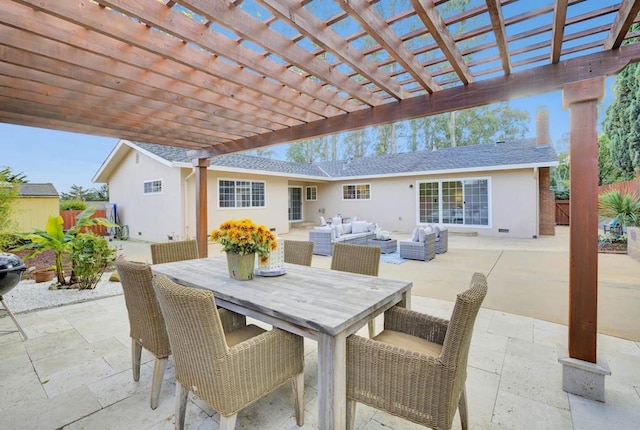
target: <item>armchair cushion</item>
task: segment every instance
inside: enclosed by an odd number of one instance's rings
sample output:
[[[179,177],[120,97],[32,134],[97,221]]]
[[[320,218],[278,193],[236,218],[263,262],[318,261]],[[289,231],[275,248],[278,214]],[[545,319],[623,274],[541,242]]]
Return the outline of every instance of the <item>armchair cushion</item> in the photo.
[[[435,357],[440,356],[442,349],[442,345],[425,340],[419,337],[414,336],[401,332],[389,330],[384,330],[372,339],[373,340],[408,350]]]

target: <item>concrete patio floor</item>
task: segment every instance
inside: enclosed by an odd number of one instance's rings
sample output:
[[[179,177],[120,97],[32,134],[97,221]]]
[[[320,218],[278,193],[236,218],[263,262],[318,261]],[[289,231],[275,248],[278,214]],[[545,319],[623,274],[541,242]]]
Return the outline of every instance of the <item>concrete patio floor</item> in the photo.
[[[412,309],[449,318],[456,293],[466,288],[474,270],[488,274],[489,293],[476,322],[470,353],[467,386],[471,429],[640,429],[640,342],[599,334],[598,339],[598,357],[608,362],[612,375],[606,378],[605,404],[566,394],[562,389],[562,368],[556,359],[567,355],[567,327],[551,321],[555,318],[566,320],[566,305],[557,303],[567,291],[566,229],[560,229],[558,237],[532,240],[510,240],[452,236],[448,252],[429,263],[410,261],[399,265],[380,264],[380,277],[408,279],[414,282]],[[153,412],[148,405],[153,362],[146,352],[140,382],[132,381],[127,316],[123,295],[88,302],[20,314],[19,318],[30,339],[22,342],[17,333],[0,337],[0,429],[173,429],[173,366],[170,360],[158,408]],[[624,331],[637,336],[640,263],[623,255],[600,255],[601,328],[607,317],[615,331],[625,321]],[[290,386],[286,385],[240,412],[236,429],[294,429],[293,402]],[[315,341],[305,340],[305,429],[317,428],[317,374]],[[369,430],[423,428],[359,404],[355,428]],[[192,396],[186,418],[187,428],[217,429],[218,418],[214,411]],[[130,242],[122,245],[125,258],[149,261],[148,244]],[[329,267],[330,257],[314,256],[313,266]],[[620,313],[602,308],[608,303],[627,306]],[[0,330],[14,328],[9,318],[0,318]],[[294,231],[285,238],[306,239],[306,231]],[[210,255],[215,255],[218,250],[213,244]],[[457,416],[453,428],[460,428]]]

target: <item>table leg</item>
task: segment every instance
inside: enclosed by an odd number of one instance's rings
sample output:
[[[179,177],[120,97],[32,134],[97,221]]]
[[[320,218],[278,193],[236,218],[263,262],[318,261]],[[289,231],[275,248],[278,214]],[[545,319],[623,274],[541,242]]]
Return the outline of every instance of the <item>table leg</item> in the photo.
[[[319,430],[341,430],[346,428],[346,334],[342,332],[335,336],[324,334],[319,334],[318,339],[318,399],[319,403],[318,414]]]

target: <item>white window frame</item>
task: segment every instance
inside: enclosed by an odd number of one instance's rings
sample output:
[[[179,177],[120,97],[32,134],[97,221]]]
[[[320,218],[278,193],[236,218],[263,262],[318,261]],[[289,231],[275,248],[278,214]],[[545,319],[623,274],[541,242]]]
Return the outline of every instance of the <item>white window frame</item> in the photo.
[[[305,200],[308,201],[317,201],[317,186],[306,186],[305,189]],[[311,196],[314,198],[309,198],[310,190],[313,195]]]
[[[217,205],[218,209],[223,210],[248,209],[261,209],[266,208],[266,197],[267,193],[266,188],[266,181],[253,180],[247,179],[223,178],[218,179],[217,188],[218,192]],[[222,181],[227,182],[233,182],[233,206],[222,206],[220,205],[222,195],[221,188]],[[238,183],[248,183],[249,191],[248,198],[249,196],[249,205],[247,206],[238,205]],[[262,205],[253,205],[254,184],[262,184]],[[240,184],[240,186],[245,186],[244,184]]]
[[[163,181],[162,177],[157,179],[143,181],[143,194],[146,195],[162,194],[163,192]],[[150,191],[147,191],[147,184],[150,184]]]
[[[427,183],[437,183],[438,187],[438,224],[442,224],[447,226],[458,227],[488,228],[492,228],[492,204],[491,181],[491,177],[466,177],[464,178],[447,178],[428,180],[423,180],[417,181],[416,192],[416,210],[417,208],[416,218],[420,224],[426,224],[426,222],[421,221],[420,192],[420,185]],[[462,188],[464,190],[465,181],[480,181],[484,179],[487,183],[487,224],[468,224],[464,222],[466,219],[466,199],[463,193],[463,205],[462,209],[463,223],[443,223],[443,182],[461,182]]]
[[[301,186],[289,186],[288,189],[288,222],[300,222],[304,220],[304,213],[303,194],[302,196],[303,191],[303,187]],[[292,189],[296,189],[300,190],[300,218],[298,219],[292,219],[290,215],[291,211],[291,205],[290,194]]]
[[[352,183],[348,184],[342,184],[342,200],[345,201],[371,200],[371,183]],[[368,198],[363,198],[359,197],[358,188],[360,186],[364,186],[368,187]],[[355,191],[354,198],[345,198],[345,187],[355,187]]]

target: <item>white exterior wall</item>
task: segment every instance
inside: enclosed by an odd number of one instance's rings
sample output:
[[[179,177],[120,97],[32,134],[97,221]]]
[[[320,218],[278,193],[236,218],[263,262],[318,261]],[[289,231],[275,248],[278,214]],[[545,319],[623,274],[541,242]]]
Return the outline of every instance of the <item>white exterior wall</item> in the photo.
[[[345,217],[357,216],[358,219],[378,223],[382,229],[406,233],[412,231],[418,220],[418,183],[426,181],[451,180],[474,178],[489,178],[490,207],[489,212],[489,226],[448,225],[451,231],[476,232],[480,235],[530,238],[538,234],[538,197],[537,172],[530,168],[525,169],[423,176],[394,177],[375,179],[351,180],[317,184],[306,183],[305,186],[314,185],[318,187],[318,200],[314,202],[305,201],[305,220],[318,223],[323,208],[325,218],[330,219],[335,213],[340,213]],[[348,184],[371,184],[371,200],[342,200],[342,186]],[[500,233],[498,229],[507,229],[509,233]]]
[[[275,229],[276,234],[289,233],[288,210],[288,190],[289,182],[287,178],[230,172],[221,172],[213,170],[208,170],[207,195],[208,203],[207,232],[210,232],[226,220],[233,219],[249,218],[258,224],[262,224],[271,229]],[[265,208],[220,208],[218,196],[218,179],[229,180],[240,180],[261,181],[265,183]],[[186,211],[186,228],[190,237],[195,237],[196,214],[195,191],[195,174],[186,180],[188,192]],[[191,171],[183,168],[182,178],[187,177]]]
[[[168,166],[142,153],[136,158],[136,151],[130,150],[110,176],[109,181],[110,201],[116,204],[120,223],[128,225],[130,238],[156,242],[164,242],[168,240],[168,235],[174,232],[179,234],[182,230],[183,215],[181,209],[182,194],[180,176],[180,169]],[[157,194],[144,194],[144,181],[162,179],[162,192]]]

